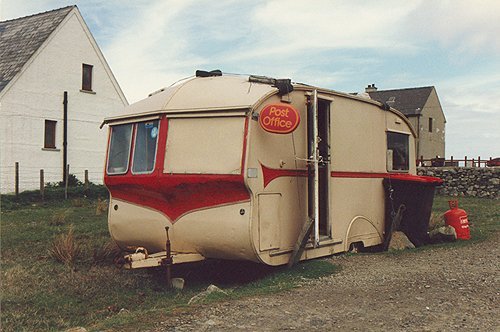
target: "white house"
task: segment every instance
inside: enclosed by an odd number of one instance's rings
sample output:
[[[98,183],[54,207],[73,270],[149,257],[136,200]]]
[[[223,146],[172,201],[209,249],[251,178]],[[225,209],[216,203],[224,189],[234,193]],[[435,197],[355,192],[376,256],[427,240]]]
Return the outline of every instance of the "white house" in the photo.
[[[128,102],[90,31],[76,6],[71,6],[21,18],[0,22],[0,184],[2,193],[13,192],[15,187],[15,163],[19,164],[19,191],[39,188],[40,169],[44,170],[44,182],[57,182],[63,180],[64,164],[70,164],[70,174],[75,174],[82,182],[87,169],[90,182],[102,183],[107,135],[99,126],[103,118],[119,114]]]

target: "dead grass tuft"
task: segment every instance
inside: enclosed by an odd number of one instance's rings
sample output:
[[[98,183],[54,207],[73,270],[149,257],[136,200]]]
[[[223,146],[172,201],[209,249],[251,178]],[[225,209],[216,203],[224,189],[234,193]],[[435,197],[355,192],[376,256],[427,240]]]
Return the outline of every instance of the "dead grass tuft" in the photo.
[[[108,208],[108,201],[106,200],[101,200],[99,197],[97,201],[96,211],[96,215],[100,215],[107,212]]]
[[[93,255],[93,264],[101,264],[109,262],[114,262],[116,258],[121,257],[122,253],[121,249],[118,247],[114,241],[110,241],[102,245],[94,248]]]
[[[76,241],[74,236],[74,232],[73,225],[70,225],[67,233],[56,236],[49,250],[49,255],[57,261],[62,263],[70,267],[74,267],[77,259],[81,254],[82,252],[81,248]]]
[[[83,207],[84,205],[84,200],[81,198],[76,198],[71,201],[71,205],[74,207]]]
[[[56,212],[52,217],[51,221],[49,221],[49,225],[56,226],[60,226],[65,224],[68,216],[69,216],[70,212],[70,210],[68,209],[64,209],[66,210]]]

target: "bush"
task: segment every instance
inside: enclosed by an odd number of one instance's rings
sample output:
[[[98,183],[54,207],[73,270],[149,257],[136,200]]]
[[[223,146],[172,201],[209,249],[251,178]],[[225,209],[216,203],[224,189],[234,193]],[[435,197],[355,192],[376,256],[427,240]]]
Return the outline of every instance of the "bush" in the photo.
[[[2,210],[13,210],[28,205],[46,203],[50,203],[56,201],[61,201],[65,195],[65,188],[57,187],[46,187],[44,195],[44,200],[42,200],[39,190],[25,191],[20,193],[18,197],[13,194],[1,195],[1,206]],[[68,187],[68,199],[98,199],[96,198],[108,199],[109,194],[107,188],[102,185],[89,184],[88,188],[84,186]],[[75,202],[75,205],[80,204]],[[79,203],[83,204],[83,202]]]
[[[68,176],[68,187],[74,187],[83,186],[84,183],[82,182],[77,178],[75,174],[71,174],[71,172]],[[60,182],[55,182],[53,183],[49,182],[45,184],[45,187],[48,188],[58,188],[56,187],[64,188],[65,186],[65,182],[63,181],[58,181]]]

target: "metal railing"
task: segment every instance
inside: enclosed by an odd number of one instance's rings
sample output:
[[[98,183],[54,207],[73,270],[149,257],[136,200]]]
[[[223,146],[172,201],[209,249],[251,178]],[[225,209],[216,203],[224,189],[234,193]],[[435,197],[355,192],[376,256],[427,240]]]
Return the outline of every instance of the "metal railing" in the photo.
[[[426,159],[421,156],[416,160],[417,167],[486,167],[488,162],[494,158],[490,157],[487,159],[483,159],[479,156],[476,158],[469,158],[466,156],[462,159],[455,159],[452,155],[449,160],[442,157],[437,156],[434,158]]]

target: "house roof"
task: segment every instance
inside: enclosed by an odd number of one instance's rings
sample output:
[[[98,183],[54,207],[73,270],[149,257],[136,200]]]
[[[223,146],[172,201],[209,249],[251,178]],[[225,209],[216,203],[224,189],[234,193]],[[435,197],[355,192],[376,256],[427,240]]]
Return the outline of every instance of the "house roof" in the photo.
[[[427,87],[421,87],[390,90],[381,90],[368,92],[370,98],[389,105],[390,106],[398,110],[407,116],[419,115],[427,101],[434,87],[432,85]]]
[[[33,15],[0,22],[0,93],[7,85],[21,70],[26,63],[41,46],[45,41],[75,6],[69,6],[62,8]]]

